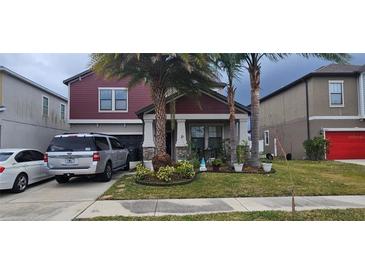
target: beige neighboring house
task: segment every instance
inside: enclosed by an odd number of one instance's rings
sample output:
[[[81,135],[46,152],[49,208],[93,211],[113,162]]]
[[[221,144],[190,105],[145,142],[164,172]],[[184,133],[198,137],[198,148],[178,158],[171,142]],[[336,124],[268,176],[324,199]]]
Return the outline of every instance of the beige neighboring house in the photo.
[[[67,98],[60,95],[0,65],[0,148],[30,148],[37,149],[42,151],[46,150],[53,136],[68,131],[67,114]]]
[[[292,154],[293,159],[305,159],[305,151],[302,143],[307,139],[323,134],[330,143],[329,149],[326,154],[326,158],[331,160],[338,159],[365,159],[365,66],[335,64],[331,64],[320,68],[281,88],[262,98],[260,108],[260,135],[263,140],[265,152],[277,155],[283,155],[280,143],[286,152]]]

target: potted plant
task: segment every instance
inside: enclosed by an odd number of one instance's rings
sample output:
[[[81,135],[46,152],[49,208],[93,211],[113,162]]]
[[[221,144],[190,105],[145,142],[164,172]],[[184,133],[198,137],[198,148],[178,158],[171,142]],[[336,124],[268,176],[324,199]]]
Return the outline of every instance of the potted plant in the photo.
[[[237,163],[234,163],[234,168],[235,172],[242,172],[243,166],[244,160],[245,162],[246,154],[246,148],[245,144],[241,144],[243,145],[238,145],[236,149],[236,153]]]
[[[272,161],[267,159],[265,159],[262,161],[262,165],[264,172],[269,173],[271,171],[272,167]]]
[[[213,171],[215,171],[215,172],[219,171],[220,167],[222,164],[222,160],[218,159],[214,159],[212,162]]]

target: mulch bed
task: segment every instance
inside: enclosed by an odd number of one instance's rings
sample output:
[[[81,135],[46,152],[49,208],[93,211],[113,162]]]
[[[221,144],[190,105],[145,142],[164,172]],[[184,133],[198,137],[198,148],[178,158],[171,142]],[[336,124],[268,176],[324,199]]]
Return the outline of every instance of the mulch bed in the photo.
[[[219,171],[214,171],[212,166],[207,166],[207,172],[218,173],[237,173],[256,174],[271,174],[276,172],[276,171],[273,167],[270,172],[265,172],[262,168],[256,169],[258,168],[253,168],[249,166],[243,166],[243,168],[241,172],[235,172],[234,169],[227,165],[225,165],[220,167]]]
[[[154,178],[148,178],[142,181],[140,180],[135,180],[135,183],[142,185],[149,186],[160,186],[164,187],[169,186],[183,185],[191,183],[195,180],[196,176],[196,173],[195,176],[193,178],[189,179],[176,179],[169,182],[164,182],[157,180]]]

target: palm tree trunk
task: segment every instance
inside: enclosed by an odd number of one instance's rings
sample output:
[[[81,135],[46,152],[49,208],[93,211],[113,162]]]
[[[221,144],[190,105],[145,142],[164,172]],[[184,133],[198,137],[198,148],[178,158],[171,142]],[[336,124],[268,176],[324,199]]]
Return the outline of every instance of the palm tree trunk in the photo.
[[[155,142],[156,148],[156,154],[158,155],[162,155],[166,154],[166,99],[164,90],[160,88],[155,88],[151,91],[153,91],[152,95],[155,108],[155,113],[156,135]]]
[[[250,166],[255,167],[260,167],[259,154],[259,112],[260,102],[259,100],[260,96],[259,91],[260,93],[260,68],[255,61],[253,65],[249,66],[250,81],[251,87],[251,140],[252,144],[251,151],[251,157],[249,163]]]
[[[233,86],[229,85],[228,90],[227,88],[228,97],[227,95],[228,101],[229,111],[230,117],[229,115],[230,131],[230,154],[231,163],[232,167],[233,165],[236,161],[236,138],[235,113],[235,103],[234,105],[235,90]]]

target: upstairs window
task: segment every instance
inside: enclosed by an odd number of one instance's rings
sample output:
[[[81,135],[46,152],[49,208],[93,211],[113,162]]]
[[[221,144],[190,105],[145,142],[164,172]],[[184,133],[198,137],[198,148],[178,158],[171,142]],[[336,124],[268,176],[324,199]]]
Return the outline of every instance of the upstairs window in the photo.
[[[99,111],[103,112],[104,111],[110,112],[114,111],[125,112],[128,110],[128,90],[125,88],[99,88]]]
[[[49,101],[48,97],[43,96],[42,99],[42,114],[44,117],[48,117],[49,109]]]
[[[60,117],[62,121],[65,121],[65,106],[66,105],[62,104],[60,106]]]
[[[329,81],[329,99],[330,107],[343,107],[344,105],[344,90],[343,85],[344,87],[344,82],[342,81]]]

